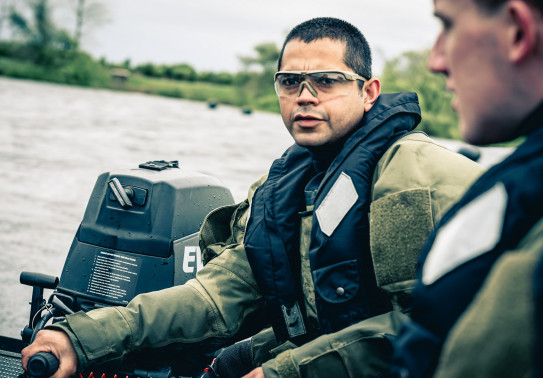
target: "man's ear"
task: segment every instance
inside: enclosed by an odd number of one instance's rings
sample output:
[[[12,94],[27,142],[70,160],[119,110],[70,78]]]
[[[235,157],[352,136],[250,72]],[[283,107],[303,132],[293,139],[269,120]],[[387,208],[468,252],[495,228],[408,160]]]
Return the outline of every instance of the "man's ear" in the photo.
[[[509,56],[512,62],[517,63],[521,62],[537,49],[538,39],[541,38],[540,31],[538,27],[539,21],[535,9],[526,2],[521,0],[514,0],[506,3],[505,8],[509,22],[507,36],[508,40]]]
[[[365,112],[368,112],[372,107],[380,95],[381,87],[380,81],[376,78],[372,78],[366,82],[363,89],[364,107]]]

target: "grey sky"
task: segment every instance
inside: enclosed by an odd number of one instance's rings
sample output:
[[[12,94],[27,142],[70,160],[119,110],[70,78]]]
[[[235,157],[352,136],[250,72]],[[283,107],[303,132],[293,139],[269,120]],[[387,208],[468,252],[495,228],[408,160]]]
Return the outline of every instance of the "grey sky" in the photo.
[[[238,59],[239,55],[254,55],[253,46],[263,42],[275,42],[280,45],[285,35],[291,27],[312,17],[325,16],[339,17],[354,24],[365,34],[373,49],[374,55],[374,71],[379,74],[385,60],[409,50],[418,50],[430,47],[439,28],[437,21],[432,17],[432,0],[266,0],[236,0],[232,1],[210,0],[104,0],[111,22],[91,28],[83,42],[83,48],[97,58],[103,56],[109,61],[121,62],[129,58],[134,65],[145,62],[162,63],[189,63],[199,71],[237,71],[241,68]]]

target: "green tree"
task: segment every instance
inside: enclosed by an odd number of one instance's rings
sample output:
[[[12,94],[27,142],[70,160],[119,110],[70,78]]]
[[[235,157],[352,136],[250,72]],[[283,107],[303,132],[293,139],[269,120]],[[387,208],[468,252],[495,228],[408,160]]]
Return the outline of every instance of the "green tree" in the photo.
[[[271,111],[278,111],[278,104],[273,85],[273,76],[275,72],[277,61],[279,57],[280,51],[275,43],[263,43],[254,47],[257,56],[242,56],[238,57],[244,67],[243,71],[238,74],[236,80],[238,84],[238,94],[243,102],[248,105]]]
[[[163,67],[157,66],[150,62],[148,63],[141,64],[135,67],[135,71],[140,73],[145,76],[154,77],[159,77],[163,76],[164,72],[164,71]]]
[[[386,62],[382,77],[383,92],[389,92],[412,91],[418,94],[422,112],[422,120],[418,129],[424,131],[430,135],[438,137],[459,139],[458,120],[450,105],[453,96],[445,90],[445,78],[441,75],[434,74],[429,71],[427,65],[430,50],[407,52],[396,58]]]
[[[172,79],[176,80],[191,81],[195,81],[197,78],[197,74],[195,70],[191,65],[185,63],[168,66],[165,70],[165,76]]]
[[[107,10],[104,3],[94,0],[75,0],[75,19],[76,23],[74,35],[74,39],[78,47],[80,45],[84,32],[89,26],[102,24],[108,21],[107,16]]]
[[[232,85],[234,82],[234,75],[228,72],[213,72],[205,71],[197,73],[197,80],[200,81],[226,85]]]
[[[4,36],[4,27],[9,18],[10,10],[11,6],[7,0],[2,0],[4,1],[0,1],[0,40],[2,40]]]
[[[257,54],[256,56],[240,56],[238,57],[244,67],[244,71],[251,71],[251,67],[257,67],[257,71],[271,72],[273,73],[275,71],[280,52],[280,51],[276,44],[272,42],[262,43],[254,47]]]
[[[52,20],[50,7],[47,0],[27,0],[26,4],[30,9],[32,14],[32,18],[25,17],[24,13],[14,8],[11,10],[10,17],[11,24],[27,44],[29,48],[29,58],[33,59],[36,63],[46,65],[55,65],[67,58],[71,57],[69,51],[73,49],[75,43],[67,31],[57,28]]]

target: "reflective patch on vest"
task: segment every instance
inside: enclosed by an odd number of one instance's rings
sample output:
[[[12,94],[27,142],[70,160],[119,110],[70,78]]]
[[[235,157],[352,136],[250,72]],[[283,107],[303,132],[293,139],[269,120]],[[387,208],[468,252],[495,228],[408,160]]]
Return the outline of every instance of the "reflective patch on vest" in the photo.
[[[321,229],[323,233],[330,237],[341,221],[356,202],[358,198],[358,195],[351,178],[346,173],[342,172],[318,208],[315,212]]]
[[[446,225],[441,228],[425,261],[422,273],[422,282],[426,285],[430,285],[447,273],[467,262],[493,249],[500,240],[508,198],[506,190],[502,183],[498,183],[493,187],[472,201],[458,212]]]

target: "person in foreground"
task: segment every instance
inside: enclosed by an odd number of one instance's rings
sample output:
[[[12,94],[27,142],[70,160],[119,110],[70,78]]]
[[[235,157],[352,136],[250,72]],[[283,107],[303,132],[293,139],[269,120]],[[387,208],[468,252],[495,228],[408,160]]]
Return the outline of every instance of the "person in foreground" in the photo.
[[[270,342],[270,332],[263,332],[260,346],[253,345],[247,366],[239,363],[232,375],[242,375],[274,355],[270,345],[279,351],[304,344],[321,335],[340,331],[368,318],[372,323],[363,332],[379,355],[384,333],[394,333],[394,326],[409,306],[405,293],[409,292],[419,251],[440,213],[456,200],[482,172],[482,168],[470,160],[435,143],[423,133],[412,132],[421,119],[416,93],[380,94],[380,82],[371,75],[371,52],[363,35],[351,24],[332,18],[316,18],[298,25],[288,35],[282,49],[275,80],[282,118],[295,143],[271,167],[269,173],[250,188],[247,200],[239,204],[218,209],[207,215],[200,232],[200,244],[205,264],[194,279],[180,286],[137,296],[125,307],[111,307],[74,314],[38,333],[33,343],[22,351],[24,369],[30,356],[40,351],[50,351],[60,359],[60,367],[54,377],[67,377],[78,369],[113,361],[122,362],[133,352],[175,344],[204,347],[212,351],[272,325],[274,337]],[[288,374],[290,368],[274,362],[262,370],[267,375]],[[343,352],[358,360],[358,352],[347,347]],[[383,370],[386,366],[373,363],[372,370]]]
[[[444,215],[421,254],[411,320],[404,324],[395,342],[394,370],[402,377],[542,377],[543,274],[543,75],[543,0],[434,0],[435,14],[444,24],[432,50],[429,64],[432,71],[446,75],[447,88],[454,93],[453,107],[459,114],[461,135],[470,143],[485,144],[510,141],[525,136],[525,141],[504,161],[481,176],[458,202]]]

